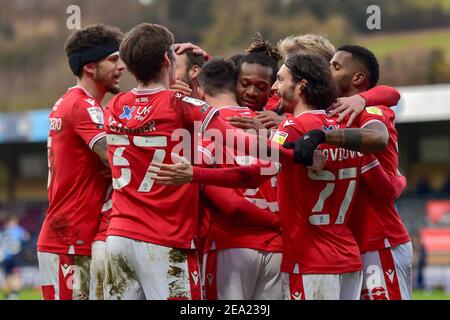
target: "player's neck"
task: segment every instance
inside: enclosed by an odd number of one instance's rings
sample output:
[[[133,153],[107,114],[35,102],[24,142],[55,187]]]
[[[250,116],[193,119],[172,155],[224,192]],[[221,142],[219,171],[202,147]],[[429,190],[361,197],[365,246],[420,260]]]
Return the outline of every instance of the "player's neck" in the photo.
[[[139,90],[146,89],[155,89],[162,88],[167,89],[170,87],[170,83],[168,73],[166,72],[161,71],[159,75],[159,76],[145,84],[143,82],[139,81],[138,80],[138,84],[136,88]]]
[[[193,83],[192,86],[192,92],[190,96],[193,98],[200,99],[201,101],[201,93],[200,95],[198,88],[200,87],[195,83]]]
[[[95,81],[91,78],[87,76],[85,76],[80,79],[79,77],[77,80],[77,86],[80,86],[89,94],[95,99],[99,102],[101,103],[106,93],[104,86]]]
[[[350,97],[356,95],[365,91],[366,90],[361,90],[357,88],[353,87],[351,88],[350,88],[346,91],[341,94],[341,97]]]
[[[294,107],[293,116],[295,117],[299,116],[301,113],[312,110],[314,109],[306,103],[302,98],[297,104],[295,108]]]
[[[237,106],[239,105],[236,99],[235,95],[231,94],[224,93],[214,96],[216,97],[212,97],[208,95],[205,97],[205,101],[211,106],[218,109],[225,107],[233,106]]]

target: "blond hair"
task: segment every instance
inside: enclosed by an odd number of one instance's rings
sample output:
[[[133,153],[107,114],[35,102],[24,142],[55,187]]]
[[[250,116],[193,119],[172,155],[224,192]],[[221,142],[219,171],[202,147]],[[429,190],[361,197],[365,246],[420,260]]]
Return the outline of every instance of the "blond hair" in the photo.
[[[318,55],[326,59],[327,62],[331,61],[332,58],[336,50],[329,40],[322,36],[318,35],[310,34],[295,36],[291,35],[282,40],[278,41],[278,48],[281,53],[286,59],[293,54],[304,53]]]

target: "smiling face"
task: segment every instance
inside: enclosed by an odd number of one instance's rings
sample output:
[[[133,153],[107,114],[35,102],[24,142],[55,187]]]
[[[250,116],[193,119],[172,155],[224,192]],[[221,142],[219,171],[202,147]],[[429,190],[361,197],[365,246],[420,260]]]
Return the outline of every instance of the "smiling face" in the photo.
[[[244,63],[241,66],[237,83],[236,90],[238,101],[241,106],[245,106],[255,111],[259,111],[263,109],[267,102],[271,94],[272,73],[272,69],[268,67],[253,63],[252,64]]]
[[[299,100],[298,96],[295,93],[295,84],[291,73],[284,63],[277,74],[277,79],[272,88],[280,98],[281,100],[282,107],[285,112],[292,113]]]

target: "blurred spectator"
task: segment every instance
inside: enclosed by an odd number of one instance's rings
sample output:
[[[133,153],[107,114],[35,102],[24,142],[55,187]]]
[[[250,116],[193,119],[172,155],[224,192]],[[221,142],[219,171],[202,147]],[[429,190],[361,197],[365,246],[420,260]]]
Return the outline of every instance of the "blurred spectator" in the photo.
[[[425,288],[424,283],[424,271],[426,264],[426,250],[420,238],[420,236],[415,236],[414,239],[414,253],[415,251],[414,259],[414,263],[416,271],[415,276],[415,288],[423,290]]]
[[[445,194],[449,194],[450,196],[450,173],[449,175],[448,173],[447,178],[442,187],[441,192]]]
[[[3,289],[6,295],[7,299],[13,300],[18,299],[18,293],[22,287],[21,282],[20,274],[17,269],[18,265],[18,258],[22,250],[25,243],[29,239],[29,235],[27,231],[19,225],[19,219],[17,215],[13,215],[8,218],[0,235],[0,259],[1,265],[5,278]]]
[[[430,193],[432,191],[428,180],[427,178],[422,176],[423,177],[420,177],[416,185],[416,189],[415,191],[417,195],[426,195]]]

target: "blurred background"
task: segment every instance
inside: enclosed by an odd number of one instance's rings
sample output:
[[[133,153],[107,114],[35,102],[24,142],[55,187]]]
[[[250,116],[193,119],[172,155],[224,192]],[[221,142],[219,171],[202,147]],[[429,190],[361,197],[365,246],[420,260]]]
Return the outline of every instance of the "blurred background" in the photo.
[[[3,231],[0,240],[0,262],[7,254],[6,243],[20,244],[18,265],[15,270],[22,287],[21,299],[40,299],[34,288],[38,286],[36,240],[47,208],[47,168],[46,141],[48,129],[48,113],[54,103],[75,81],[68,67],[64,49],[65,38],[71,33],[66,24],[70,14],[66,11],[71,4],[79,6],[82,27],[95,23],[115,24],[125,32],[140,22],[151,22],[165,25],[174,33],[177,42],[190,42],[200,45],[212,55],[226,56],[243,51],[258,31],[274,44],[290,34],[317,33],[329,38],[336,47],[350,43],[366,46],[377,55],[381,68],[380,83],[395,86],[403,95],[396,109],[399,135],[400,170],[408,179],[408,188],[397,203],[401,215],[412,237],[415,249],[414,273],[415,299],[450,299],[450,0],[385,0],[381,1],[347,0],[126,0],[119,1],[100,0],[0,0],[0,226]],[[381,29],[370,30],[366,23],[371,15],[366,9],[371,5],[378,5],[381,11]],[[16,217],[27,236],[11,242],[8,229],[12,217]],[[132,89],[133,81],[127,74],[122,83],[122,90]],[[5,285],[4,277],[0,274],[0,287]]]

